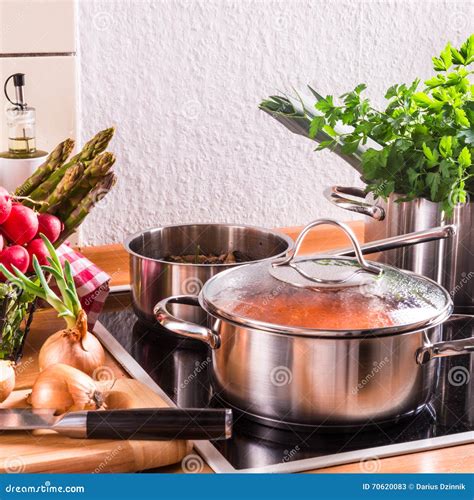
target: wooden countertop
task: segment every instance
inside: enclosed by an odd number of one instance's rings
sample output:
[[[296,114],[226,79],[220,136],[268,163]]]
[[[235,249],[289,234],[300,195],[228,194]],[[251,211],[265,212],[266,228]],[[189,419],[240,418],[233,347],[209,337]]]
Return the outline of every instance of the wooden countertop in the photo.
[[[382,473],[463,473],[474,472],[474,444],[469,444],[392,457],[374,460],[372,470]],[[122,246],[117,244],[101,246],[80,248],[81,252],[110,274],[112,286],[129,284],[128,256]],[[349,246],[347,239],[340,231],[326,226],[321,226],[313,230],[306,239],[302,250],[308,253]],[[365,471],[360,462],[315,470],[314,473],[359,473]],[[363,240],[363,222],[352,222],[351,226],[360,240]],[[301,227],[282,228],[282,231],[294,238],[298,235]],[[160,469],[163,472],[182,472],[181,468],[179,464]],[[202,472],[213,472],[207,466]]]

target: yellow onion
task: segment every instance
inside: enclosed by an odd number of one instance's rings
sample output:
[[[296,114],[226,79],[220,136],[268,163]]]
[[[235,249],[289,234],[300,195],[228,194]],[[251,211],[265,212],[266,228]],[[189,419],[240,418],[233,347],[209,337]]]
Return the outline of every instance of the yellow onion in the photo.
[[[104,405],[104,399],[102,394],[98,389],[93,379],[81,371],[71,366],[59,363],[49,367],[40,373],[33,386],[29,400],[33,408],[39,408],[56,409],[56,414],[60,414],[70,411],[92,410],[101,409]]]
[[[39,369],[41,371],[55,364],[60,363],[66,364],[78,369],[89,375],[93,375],[94,371],[105,364],[105,353],[102,346],[96,337],[87,331],[87,317],[84,311],[80,310],[77,316],[75,327],[61,330],[50,336],[42,346],[39,353]]]
[[[15,385],[15,375],[14,366],[13,362],[4,360],[0,360],[0,403],[6,400],[13,390]]]

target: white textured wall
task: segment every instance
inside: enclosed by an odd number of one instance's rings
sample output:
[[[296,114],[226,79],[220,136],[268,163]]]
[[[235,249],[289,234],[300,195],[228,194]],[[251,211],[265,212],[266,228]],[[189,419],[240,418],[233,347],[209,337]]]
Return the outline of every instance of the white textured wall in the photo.
[[[336,183],[349,185],[357,182],[356,172],[328,152],[314,153],[311,141],[293,135],[256,107],[261,99],[271,94],[310,83],[322,93],[340,94],[364,80],[369,86],[371,95],[379,99],[388,85],[430,75],[430,59],[450,40],[456,44],[468,37],[474,2],[442,1],[399,1],[231,0],[113,0],[80,0],[78,31],[81,61],[81,121],[83,140],[106,125],[115,124],[118,130],[112,146],[118,157],[119,185],[84,224],[84,243],[93,244],[122,240],[126,234],[149,226],[192,221],[228,221],[272,226],[301,224],[323,215],[348,219],[347,213],[332,208],[321,195],[325,186]]]

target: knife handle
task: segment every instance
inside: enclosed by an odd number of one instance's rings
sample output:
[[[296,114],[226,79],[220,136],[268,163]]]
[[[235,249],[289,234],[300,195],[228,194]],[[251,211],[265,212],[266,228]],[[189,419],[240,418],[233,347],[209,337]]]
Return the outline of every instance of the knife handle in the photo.
[[[208,440],[212,439],[221,440],[230,438],[232,433],[232,409],[187,409],[165,408],[153,408],[151,409],[139,409],[92,411],[87,412],[86,429],[87,438],[102,439],[164,440]]]

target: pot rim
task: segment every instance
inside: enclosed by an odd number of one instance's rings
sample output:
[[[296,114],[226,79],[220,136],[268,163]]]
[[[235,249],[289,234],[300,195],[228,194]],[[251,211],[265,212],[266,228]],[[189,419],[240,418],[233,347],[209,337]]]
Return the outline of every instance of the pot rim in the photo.
[[[447,320],[452,314],[454,307],[451,297],[448,291],[433,280],[413,272],[399,269],[393,266],[384,265],[384,267],[389,267],[427,281],[439,287],[446,299],[446,306],[438,312],[438,314],[426,320],[401,325],[360,330],[334,330],[300,327],[282,326],[262,321],[239,317],[220,309],[206,299],[206,289],[217,279],[225,279],[225,275],[230,273],[233,269],[226,270],[211,278],[204,285],[198,297],[199,302],[202,308],[209,314],[219,319],[223,319],[239,326],[261,330],[266,332],[296,336],[319,337],[333,338],[337,337],[352,338],[376,337],[394,335],[413,332],[429,328],[435,327]],[[251,263],[244,266],[251,266]]]
[[[286,255],[288,251],[294,247],[294,242],[292,238],[284,233],[279,231],[258,226],[242,224],[224,223],[187,223],[183,224],[171,224],[162,226],[152,227],[142,231],[139,231],[128,236],[123,243],[123,246],[129,255],[145,260],[157,263],[161,263],[173,266],[179,266],[203,268],[230,268],[264,261]],[[261,259],[249,261],[230,263],[215,264],[187,263],[171,262],[167,260],[147,257],[138,253],[131,249],[130,245],[135,239],[151,231],[162,230],[170,228],[182,228],[192,226],[208,226],[233,227],[243,229],[248,229],[255,230],[272,235],[279,238],[287,244],[288,248],[282,252]]]

